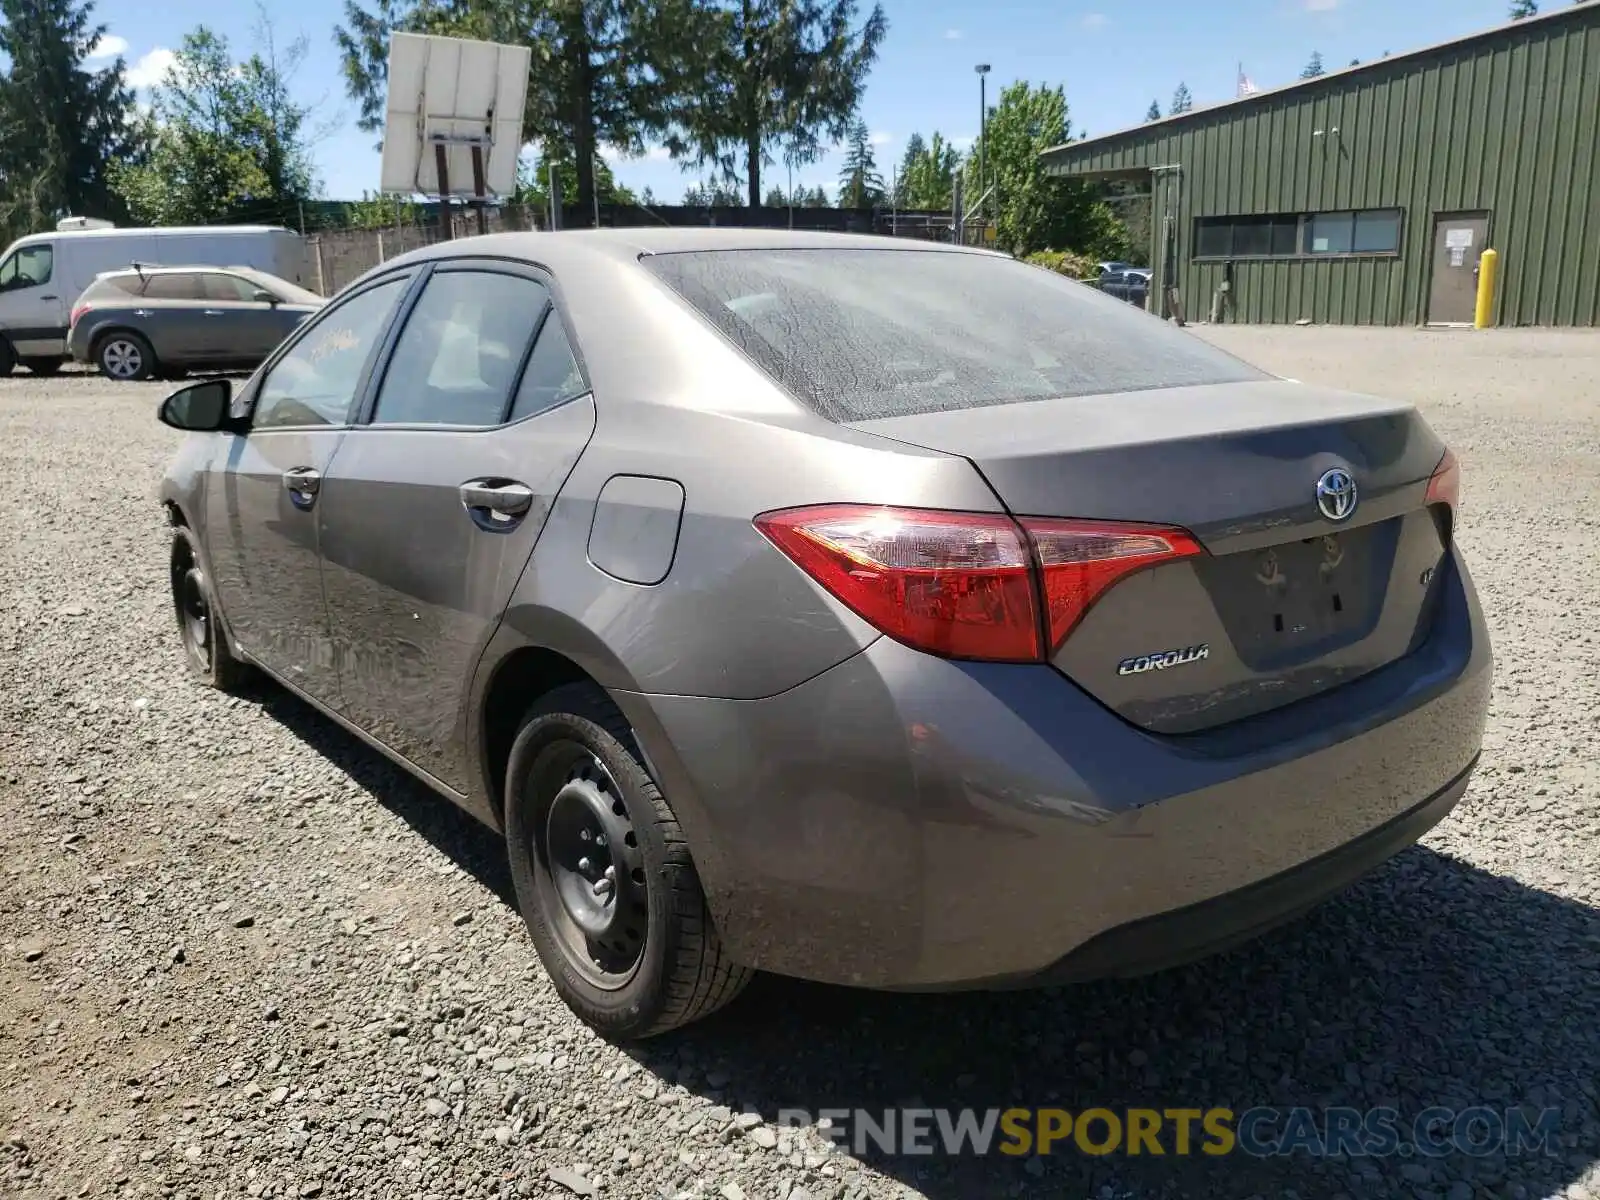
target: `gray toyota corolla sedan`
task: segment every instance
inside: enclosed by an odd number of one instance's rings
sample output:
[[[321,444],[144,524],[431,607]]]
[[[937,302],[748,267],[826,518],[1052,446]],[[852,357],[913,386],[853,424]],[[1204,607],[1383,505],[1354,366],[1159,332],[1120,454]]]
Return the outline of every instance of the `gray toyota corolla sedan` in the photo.
[[[998,988],[1140,974],[1222,949],[1302,911],[1414,842],[1456,804],[1478,757],[1492,675],[1486,626],[1454,538],[1459,478],[1454,457],[1409,405],[1276,379],[1096,290],[993,253],[874,238],[724,230],[623,230],[471,237],[394,259],[346,288],[241,386],[202,380],[169,396],[161,417],[188,437],[161,489],[173,534],[169,576],[192,670],[220,688],[262,670],[505,835],[518,896],[540,958],[570,1007],[607,1036],[648,1036],[705,1015],[736,995],[754,969],[884,989]]]

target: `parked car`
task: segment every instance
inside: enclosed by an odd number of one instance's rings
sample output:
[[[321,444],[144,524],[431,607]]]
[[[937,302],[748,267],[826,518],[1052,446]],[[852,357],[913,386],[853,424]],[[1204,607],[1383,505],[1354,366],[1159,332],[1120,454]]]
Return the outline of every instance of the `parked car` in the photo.
[[[1150,269],[1130,267],[1122,270],[1104,273],[1100,280],[1100,290],[1106,294],[1126,301],[1140,307],[1145,307],[1152,276]]]
[[[324,298],[284,280],[249,268],[174,267],[141,268],[103,273],[80,295],[71,312],[68,343],[73,359],[95,365],[109,378],[125,381],[144,380],[158,373],[179,373],[195,367],[244,368],[257,366],[294,328],[325,304]]]
[[[109,222],[64,217],[55,231],[25,236],[14,241],[0,258],[0,377],[9,376],[19,362],[35,374],[54,374],[71,354],[67,344],[72,303],[100,274],[143,264],[147,266],[202,263],[219,265],[242,264],[303,285],[306,266],[305,241],[298,233],[274,226],[116,227]]]
[[[914,990],[1011,986],[1138,974],[1234,944],[1295,915],[1409,845],[1456,805],[1478,758],[1490,688],[1490,640],[1454,536],[1460,471],[1444,444],[1410,405],[1280,380],[1076,282],[983,250],[855,236],[720,228],[506,234],[452,241],[392,260],[342,291],[242,386],[206,379],[172,393],[161,418],[188,437],[163,479],[174,606],[189,667],[208,684],[230,689],[257,667],[504,835],[518,900],[539,955],[565,1002],[608,1037],[647,1036],[701,1017],[733,998],[756,968],[845,985]]]

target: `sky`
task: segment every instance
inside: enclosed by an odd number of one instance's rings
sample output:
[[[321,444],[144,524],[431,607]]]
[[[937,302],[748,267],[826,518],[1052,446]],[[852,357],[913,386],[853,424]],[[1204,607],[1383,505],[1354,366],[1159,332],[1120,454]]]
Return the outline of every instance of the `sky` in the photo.
[[[1178,82],[1188,83],[1197,107],[1234,98],[1239,70],[1262,89],[1294,80],[1315,50],[1330,69],[1459,37],[1505,21],[1506,0],[1230,0],[1225,4],[1162,0],[884,0],[889,29],[861,105],[886,181],[912,133],[938,130],[964,148],[977,132],[980,114],[978,62],[992,65],[986,84],[991,105],[1002,86],[1020,80],[1065,88],[1074,133],[1105,134],[1141,122],[1153,98],[1165,112]],[[378,189],[379,160],[374,137],[355,128],[356,107],[344,93],[332,32],[343,6],[326,0],[271,0],[263,7],[206,0],[99,0],[94,17],[109,27],[99,53],[126,59],[129,81],[148,97],[185,33],[204,23],[226,38],[240,59],[257,44],[264,10],[280,47],[303,36],[308,51],[291,84],[298,100],[313,109],[315,167],[325,196],[351,200]],[[677,203],[695,178],[657,150],[638,160],[608,155],[618,181],[640,192],[648,186],[660,203]],[[840,157],[837,152],[797,171],[796,184],[836,187]],[[786,183],[784,166],[768,167],[762,187]]]

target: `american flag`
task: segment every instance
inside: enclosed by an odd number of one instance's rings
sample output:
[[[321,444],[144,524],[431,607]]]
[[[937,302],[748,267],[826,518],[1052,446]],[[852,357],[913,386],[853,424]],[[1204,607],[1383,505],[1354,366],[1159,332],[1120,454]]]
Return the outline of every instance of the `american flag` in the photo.
[[[1240,63],[1237,79],[1237,96],[1242,97],[1257,93],[1260,89],[1254,83],[1244,72]]]

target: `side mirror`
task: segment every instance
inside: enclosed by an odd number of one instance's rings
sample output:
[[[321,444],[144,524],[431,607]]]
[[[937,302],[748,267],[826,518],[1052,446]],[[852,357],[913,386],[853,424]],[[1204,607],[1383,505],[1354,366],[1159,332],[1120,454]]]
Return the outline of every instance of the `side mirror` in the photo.
[[[164,425],[186,432],[210,432],[220,430],[226,421],[232,397],[232,384],[224,378],[193,383],[170,394],[162,403],[158,415]]]
[[[280,302],[278,297],[274,294],[264,289],[256,289],[252,298],[254,302],[261,303],[265,303],[276,306]]]

